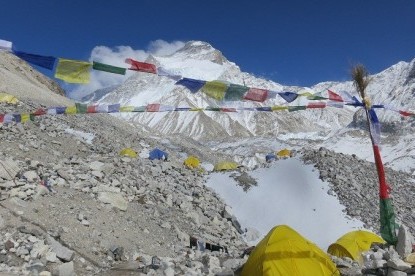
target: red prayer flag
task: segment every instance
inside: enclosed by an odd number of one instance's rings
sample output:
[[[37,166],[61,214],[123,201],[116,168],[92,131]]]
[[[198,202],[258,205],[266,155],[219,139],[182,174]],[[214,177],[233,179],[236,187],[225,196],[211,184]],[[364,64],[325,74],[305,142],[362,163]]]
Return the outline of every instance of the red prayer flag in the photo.
[[[93,106],[88,106],[87,109],[87,113],[96,113],[97,112],[96,107],[96,105],[91,105]]]
[[[160,108],[160,104],[148,104],[146,107],[146,111],[149,112],[158,112]]]
[[[400,109],[399,113],[403,116],[408,116],[415,115],[415,114],[410,112],[405,111],[401,111]]]
[[[326,103],[322,102],[311,102],[313,103],[309,103],[307,106],[307,108],[324,108],[326,107]]]
[[[43,109],[44,108],[40,108],[38,109],[33,113],[32,114],[36,116],[44,115],[47,114],[47,110]]]
[[[155,65],[153,64],[141,62],[134,60],[130,58],[127,58],[125,61],[126,63],[131,65],[131,67],[127,69],[138,71],[150,73],[157,74],[157,69]]]
[[[225,112],[236,112],[236,108],[232,108],[224,107],[220,109],[220,111]]]
[[[268,95],[268,90],[255,88],[250,88],[243,98],[247,100],[262,102],[266,100]]]
[[[330,90],[328,90],[329,98],[329,100],[341,102],[343,102],[343,100],[341,96],[337,94]]]

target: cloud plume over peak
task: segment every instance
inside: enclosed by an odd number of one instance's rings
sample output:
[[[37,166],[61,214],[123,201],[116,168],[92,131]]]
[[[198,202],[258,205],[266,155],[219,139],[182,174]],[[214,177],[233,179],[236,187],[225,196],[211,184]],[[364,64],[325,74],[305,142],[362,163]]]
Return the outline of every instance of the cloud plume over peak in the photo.
[[[150,54],[156,56],[163,56],[172,54],[185,45],[185,43],[180,41],[167,42],[161,39],[150,42],[147,50],[135,49],[129,46],[117,46],[113,48],[105,46],[97,46],[92,49],[90,57],[90,62],[94,61],[120,67],[126,68],[130,67],[125,62],[125,58],[131,58],[140,61],[145,61]],[[70,91],[69,93],[71,98],[80,99],[96,90],[117,85],[123,82],[134,73],[127,70],[127,72],[125,76],[95,70],[91,70],[91,80],[89,84],[85,85],[78,85],[73,88],[71,84],[64,88]]]

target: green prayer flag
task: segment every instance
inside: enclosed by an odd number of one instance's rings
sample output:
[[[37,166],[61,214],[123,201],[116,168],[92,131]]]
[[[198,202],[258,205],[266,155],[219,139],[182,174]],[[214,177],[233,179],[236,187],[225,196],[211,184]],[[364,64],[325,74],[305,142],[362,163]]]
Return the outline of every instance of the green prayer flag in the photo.
[[[397,242],[396,229],[397,231],[398,226],[395,222],[395,214],[394,212],[391,198],[388,198],[384,199],[380,199],[380,220],[381,230],[380,228],[381,237],[390,244],[395,245]]]
[[[126,68],[123,68],[110,65],[97,62],[93,61],[93,69],[96,70],[108,72],[116,74],[125,75],[126,71]]]
[[[225,93],[225,97],[224,100],[227,101],[235,101],[242,100],[245,94],[249,89],[250,88],[245,86],[234,84],[230,84]]]
[[[76,103],[75,102],[76,109],[76,113],[83,114],[87,113],[87,106],[86,104]]]
[[[289,106],[288,109],[289,112],[304,110],[306,109],[306,106]]]

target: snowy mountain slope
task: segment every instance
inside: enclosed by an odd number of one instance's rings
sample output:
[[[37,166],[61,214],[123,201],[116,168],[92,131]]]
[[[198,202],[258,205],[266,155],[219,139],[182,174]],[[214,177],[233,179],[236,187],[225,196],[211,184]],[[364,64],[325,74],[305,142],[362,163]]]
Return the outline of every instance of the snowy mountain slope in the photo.
[[[324,110],[318,110],[288,113],[284,112],[269,113],[271,112],[252,112],[246,111],[237,113],[199,112],[193,114],[187,111],[182,114],[152,113],[137,114],[128,117],[130,121],[150,125],[165,133],[181,133],[200,140],[208,140],[219,137],[267,135],[274,136],[280,133],[305,131],[323,131],[334,128],[339,128],[346,125],[350,119],[353,111],[349,109],[339,110],[331,107]],[[192,41],[186,44],[183,48],[168,56],[150,56],[147,60],[172,72],[190,78],[205,80],[221,80],[236,84],[244,84],[250,87],[264,88],[276,91],[297,91],[303,89],[298,87],[285,87],[274,82],[265,80],[240,71],[239,67],[229,61],[217,50],[205,42]],[[136,73],[122,84],[98,101],[102,103],[118,103],[132,105],[146,105],[152,103],[161,103],[167,105],[177,106],[204,107],[208,106],[245,107],[259,106],[260,104],[248,101],[244,102],[219,102],[208,97],[200,92],[193,94],[184,87],[179,85],[175,85],[175,81],[169,78],[143,73]],[[262,105],[285,105],[286,103],[281,97],[265,101]],[[296,105],[301,104],[303,99],[299,99],[291,104]],[[193,124],[197,122],[197,127]]]
[[[235,160],[252,168],[263,162],[263,155],[278,148],[266,143],[278,138],[281,143],[288,143],[293,149],[305,146],[318,147],[323,146],[339,152],[356,155],[367,160],[373,160],[367,133],[361,131],[366,129],[366,120],[361,108],[347,107],[342,108],[328,107],[324,109],[305,110],[298,112],[254,112],[246,111],[235,113],[227,113],[207,111],[199,112],[170,112],[140,113],[117,115],[122,116],[131,123],[144,125],[163,134],[181,134],[200,141],[209,142],[214,149],[226,150],[226,146],[220,144],[229,141],[235,142],[236,138],[258,137],[267,141],[258,141],[258,138],[244,140],[247,144],[257,141],[249,151],[232,146],[229,150],[241,151],[241,155],[235,153]],[[221,80],[253,87],[270,89],[277,92],[286,91],[302,92],[307,91],[314,93],[323,91],[323,95],[329,89],[338,93],[345,91],[352,95],[357,96],[352,82],[322,82],[310,88],[296,87],[289,87],[242,72],[237,65],[229,61],[217,50],[207,43],[198,41],[191,41],[174,53],[167,56],[149,56],[147,60],[171,72],[185,77],[210,81]],[[202,92],[192,93],[183,86],[175,85],[175,81],[169,78],[145,73],[135,73],[122,84],[107,93],[98,100],[102,103],[117,103],[138,106],[154,103],[183,107],[204,107],[209,106],[246,107],[288,104],[281,98],[270,99],[261,104],[249,101],[219,102],[208,97]],[[397,109],[415,111],[415,104],[412,100],[415,90],[415,59],[410,62],[400,62],[377,74],[372,75],[372,80],[367,89],[367,93],[374,104],[385,104]],[[414,119],[401,117],[398,112],[378,108],[377,113],[382,125],[382,150],[385,155],[384,160],[388,166],[410,172],[414,169],[415,145],[411,138]],[[308,100],[304,97],[300,97],[290,105],[304,105]],[[364,150],[354,150],[356,143],[365,145]]]

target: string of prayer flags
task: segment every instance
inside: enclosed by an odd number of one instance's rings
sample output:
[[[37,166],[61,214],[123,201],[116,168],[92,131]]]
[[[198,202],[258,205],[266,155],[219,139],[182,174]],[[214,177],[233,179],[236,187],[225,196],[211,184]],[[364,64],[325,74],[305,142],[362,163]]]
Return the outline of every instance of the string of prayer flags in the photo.
[[[67,59],[59,58],[57,68],[56,67],[55,77],[63,80],[69,83],[89,83],[90,79],[90,73],[91,63],[82,61],[72,60]]]
[[[13,51],[14,54],[20,58],[31,64],[32,64],[51,70],[53,70],[56,60],[56,58],[51,56],[44,56],[17,51]]]
[[[114,66],[93,61],[93,66],[91,67],[95,70],[103,71],[116,74],[125,75],[126,71],[126,68],[123,68]]]
[[[129,70],[133,70],[137,71],[150,73],[155,74],[157,74],[157,69],[155,65],[153,64],[142,62],[137,61],[130,58],[128,58],[124,60],[126,63],[131,65],[129,69],[128,67]]]
[[[12,49],[12,42],[4,40],[1,40],[0,38],[0,50],[11,51]]]

